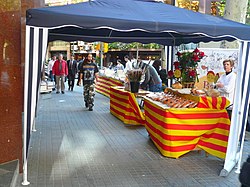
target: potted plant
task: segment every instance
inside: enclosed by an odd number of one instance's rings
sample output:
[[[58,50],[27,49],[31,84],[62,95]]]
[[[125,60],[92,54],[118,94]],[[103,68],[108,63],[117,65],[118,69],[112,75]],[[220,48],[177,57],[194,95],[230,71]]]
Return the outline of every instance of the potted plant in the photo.
[[[174,70],[172,70],[168,71],[168,78],[173,78],[175,79],[182,84],[183,88],[193,88],[196,81],[198,82],[199,81],[197,72],[198,62],[205,56],[204,52],[201,51],[196,48],[194,51],[190,52],[191,51],[177,52],[177,61],[174,62],[173,67],[174,65]]]

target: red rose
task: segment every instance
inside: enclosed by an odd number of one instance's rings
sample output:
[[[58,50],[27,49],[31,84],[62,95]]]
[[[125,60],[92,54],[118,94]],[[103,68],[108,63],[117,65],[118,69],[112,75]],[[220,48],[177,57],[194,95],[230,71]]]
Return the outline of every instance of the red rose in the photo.
[[[194,54],[192,59],[196,62],[196,61],[200,60],[198,55]]]
[[[197,48],[193,51],[196,53],[200,52]]]
[[[183,54],[179,52],[178,51],[176,55],[179,57]]]
[[[181,64],[177,61],[176,60],[173,64],[176,70],[180,65]]]
[[[189,73],[189,76],[194,77],[196,76],[196,71],[194,70],[190,71],[189,71],[188,75]]]
[[[204,57],[205,56],[204,52],[200,52],[199,55],[200,57]]]
[[[169,70],[168,73],[168,77],[171,78],[174,76],[174,72],[171,70]]]

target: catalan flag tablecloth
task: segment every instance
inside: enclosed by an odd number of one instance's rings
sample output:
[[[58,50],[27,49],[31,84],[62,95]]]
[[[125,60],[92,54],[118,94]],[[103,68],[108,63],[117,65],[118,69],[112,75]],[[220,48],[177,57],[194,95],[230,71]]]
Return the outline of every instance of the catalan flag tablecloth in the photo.
[[[115,116],[126,124],[135,125],[144,125],[145,123],[145,118],[144,114],[139,107],[139,106],[136,99],[135,94],[129,92],[124,90],[125,89],[120,89],[116,87],[110,87],[110,110],[111,114]]]
[[[144,102],[145,120],[145,126],[152,140],[163,156],[177,158],[187,153],[197,147],[201,148],[210,154],[220,158],[225,158],[227,147],[230,125],[230,121],[227,112],[225,108],[229,105],[229,101],[223,97],[211,98],[213,97],[200,97],[198,108],[165,108],[165,109],[156,102],[146,98]]]
[[[101,76],[100,77],[99,75],[98,80],[95,86],[95,90],[99,93],[100,93],[108,97],[110,97],[110,87],[113,86],[123,86],[123,82],[119,80],[109,77]]]

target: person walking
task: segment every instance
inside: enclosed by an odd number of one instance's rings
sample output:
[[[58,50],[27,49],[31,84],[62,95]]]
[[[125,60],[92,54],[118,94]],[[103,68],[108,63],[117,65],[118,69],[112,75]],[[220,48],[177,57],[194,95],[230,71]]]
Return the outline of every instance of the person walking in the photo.
[[[81,85],[81,81],[83,81],[83,92],[85,104],[86,109],[87,108],[89,108],[89,111],[93,111],[94,101],[95,92],[95,88],[94,81],[98,79],[98,73],[99,71],[97,66],[92,60],[92,54],[88,54],[88,56],[87,57],[79,68],[80,74],[80,79],[78,83],[78,85]]]
[[[56,55],[53,55],[51,59],[48,64],[48,74],[51,82],[54,82],[54,76],[52,72],[52,69],[54,64],[56,60]]]
[[[71,55],[71,59],[67,61],[68,71],[68,90],[73,91],[75,82],[75,76],[77,72],[77,63],[75,59],[74,60],[74,55]]]
[[[59,60],[56,60],[53,66],[52,71],[53,75],[55,75],[56,81],[56,93],[59,94],[60,92],[60,87],[61,89],[61,93],[64,94],[65,92],[65,86],[64,81],[65,83],[65,78],[68,74],[68,70],[67,63],[64,59],[63,61],[63,54],[59,54],[58,59]]]

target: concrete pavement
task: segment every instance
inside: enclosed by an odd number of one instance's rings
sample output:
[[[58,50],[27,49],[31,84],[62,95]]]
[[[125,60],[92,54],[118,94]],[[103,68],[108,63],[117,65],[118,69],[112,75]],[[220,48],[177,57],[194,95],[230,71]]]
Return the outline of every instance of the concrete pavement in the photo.
[[[96,93],[94,111],[88,111],[84,105],[82,93],[82,87],[76,87],[73,92],[68,91],[64,94],[55,94],[55,92],[41,95],[38,108],[38,115],[36,121],[36,132],[32,133],[28,157],[28,180],[31,182],[30,187],[36,186],[40,187],[81,187],[152,187],[156,186],[173,187],[199,187],[203,186],[220,187],[233,187],[240,186],[237,174],[233,171],[226,178],[218,176],[223,166],[223,160],[210,156],[206,157],[204,152],[193,151],[177,159],[163,157],[152,142],[143,126],[129,126],[125,125],[119,120],[110,114],[109,109],[109,98]],[[249,141],[245,143],[244,156],[243,161],[249,153],[250,155],[250,145]],[[20,174],[17,187],[21,187],[22,176]]]

